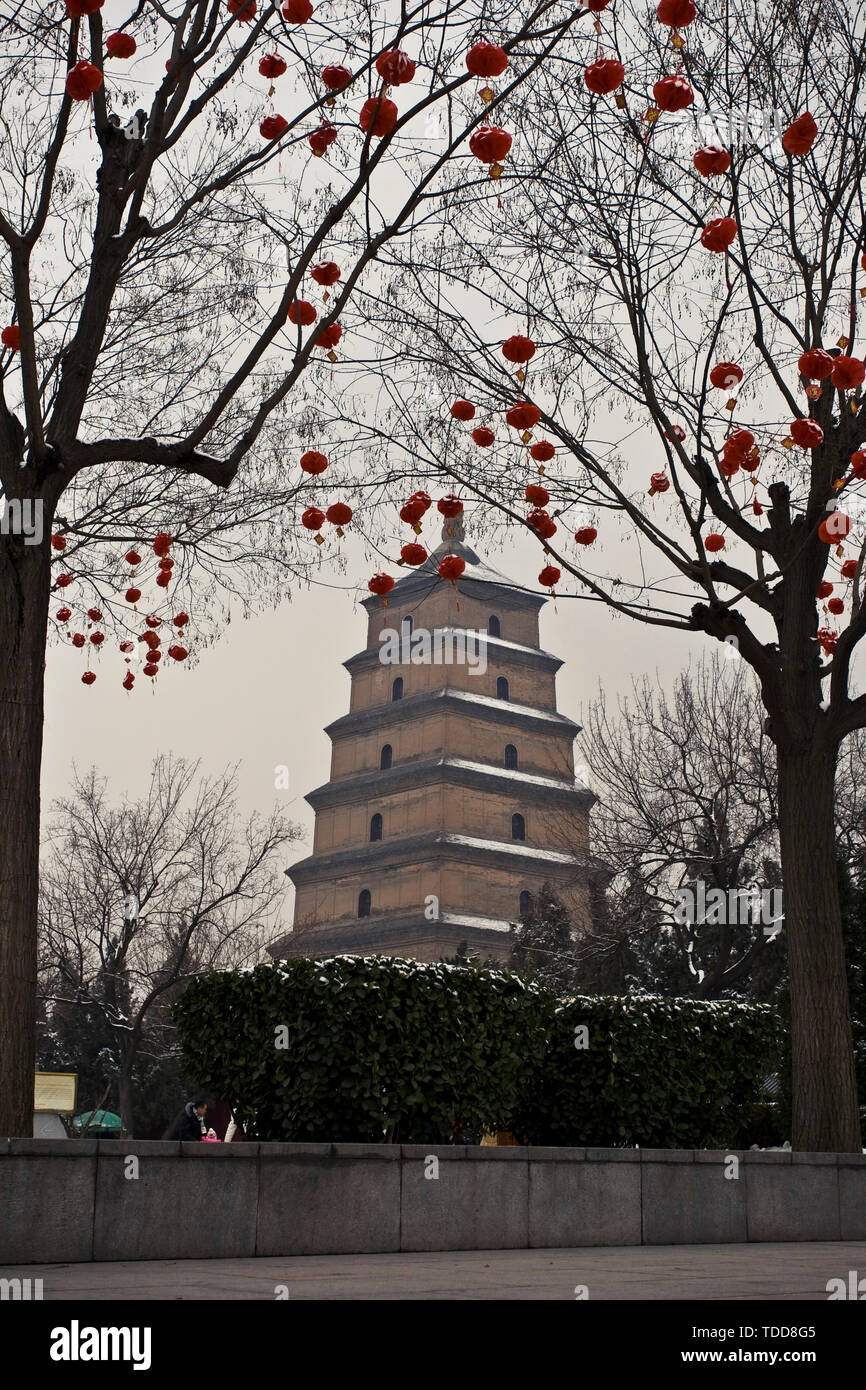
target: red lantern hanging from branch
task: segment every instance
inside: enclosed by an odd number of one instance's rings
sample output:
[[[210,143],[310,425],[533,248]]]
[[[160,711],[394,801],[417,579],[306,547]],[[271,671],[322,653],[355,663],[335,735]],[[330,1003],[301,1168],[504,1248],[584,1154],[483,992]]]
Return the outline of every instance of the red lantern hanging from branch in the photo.
[[[446,554],[439,563],[437,571],[442,579],[455,584],[465,570],[466,563],[463,557],[453,554]]]
[[[404,563],[413,567],[423,564],[428,559],[428,552],[424,546],[415,542],[408,542],[401,547],[401,558]]]
[[[104,0],[65,0],[65,4],[67,16],[71,18],[81,18],[86,17],[98,11],[104,5]]]
[[[830,376],[833,386],[840,390],[855,390],[861,385],[866,377],[866,363],[860,359],[842,354],[834,359]]]
[[[378,596],[383,596],[389,593],[393,588],[396,581],[389,575],[382,572],[373,575],[368,582],[368,589],[374,594]]]
[[[819,447],[824,441],[824,431],[817,422],[809,417],[801,417],[794,420],[789,427],[790,436],[797,445],[805,449],[811,449]]]
[[[418,502],[422,505],[425,513],[429,509],[432,504],[432,500],[429,494],[425,490],[421,489],[413,493],[410,500],[413,502]]]
[[[866,450],[861,449],[854,452],[851,457],[851,466],[852,472],[855,478],[860,479],[866,478]]]
[[[491,78],[499,76],[505,71],[508,64],[508,55],[500,46],[492,44],[484,40],[479,40],[467,52],[465,62],[469,73],[478,78]]]
[[[325,515],[328,522],[338,528],[342,528],[350,523],[353,515],[353,510],[345,503],[341,502],[337,502],[330,505],[327,509]]]
[[[341,279],[341,269],[334,261],[326,261],[312,267],[310,273],[315,282],[321,286],[326,287],[332,286]]]
[[[154,554],[161,558],[167,556],[173,542],[172,536],[168,533],[160,531],[154,539],[152,547]]]
[[[660,0],[657,10],[657,18],[663,25],[675,29],[681,29],[690,26],[696,18],[697,10],[693,0]]]
[[[683,74],[675,73],[659,79],[653,86],[653,92],[655,103],[659,110],[665,112],[676,112],[685,109],[694,103],[694,90]]]
[[[290,322],[295,325],[299,324],[304,327],[311,325],[318,318],[318,311],[310,302],[303,300],[296,300],[291,303],[288,310],[288,317]]]
[[[783,148],[793,156],[804,156],[810,152],[818,133],[817,123],[807,110],[799,116],[791,123],[783,134],[782,139]]]
[[[11,351],[20,351],[20,325],[15,324],[4,327],[0,333],[0,342]]]
[[[125,556],[125,561],[132,567],[136,567],[141,561],[141,555],[133,549],[130,549]]]
[[[495,437],[494,431],[484,426],[476,427],[472,432],[472,437],[474,442],[481,447],[489,447],[494,443]]]
[[[168,648],[168,654],[175,662],[181,662],[187,659],[188,655],[188,650],[181,645],[177,644]]]
[[[81,682],[87,686],[92,685],[96,679],[96,673],[89,670],[84,672],[81,678]]]
[[[458,399],[451,405],[450,410],[452,417],[460,421],[466,422],[474,418],[476,411],[474,404],[464,399]]]
[[[652,496],[666,492],[670,486],[670,480],[665,471],[662,471],[651,474],[650,487],[647,495]]]
[[[269,142],[278,138],[289,128],[289,122],[281,114],[275,113],[264,118],[260,124],[260,133],[265,140]]]
[[[858,563],[857,560],[850,559],[843,562],[841,569],[841,574],[844,579],[854,579],[856,576]]]
[[[555,455],[556,450],[553,444],[547,440],[540,440],[531,446],[530,451],[530,455],[536,462],[545,463],[552,459]]]
[[[135,53],[137,48],[136,39],[131,35],[121,30],[108,35],[105,41],[106,55],[112,58],[121,60],[131,58]]]
[[[375,96],[367,99],[362,106],[359,116],[359,124],[364,131],[380,138],[387,136],[395,128],[399,115],[397,105],[387,97]]]
[[[574,533],[574,538],[577,543],[584,546],[588,546],[594,543],[597,537],[598,533],[596,528],[592,526],[585,526],[580,528]]]
[[[509,425],[522,431],[531,430],[539,421],[542,413],[539,407],[531,402],[519,401],[512,405],[506,413],[506,420]]]
[[[707,178],[723,175],[731,166],[731,155],[722,148],[715,146],[707,146],[696,151],[693,157],[693,164],[698,173]]]
[[[550,500],[550,495],[547,489],[541,484],[529,483],[525,489],[525,497],[526,501],[536,508],[545,508]]]
[[[709,379],[712,385],[716,388],[729,391],[733,389],[742,381],[744,373],[742,369],[736,362],[722,361],[715,365],[710,372]]]
[[[584,82],[589,91],[596,95],[607,95],[618,89],[622,85],[625,75],[625,68],[619,60],[599,58],[584,69]]]
[[[325,513],[316,507],[309,507],[302,513],[301,520],[302,525],[307,529],[313,531],[318,532],[325,520]]]
[[[334,125],[326,122],[308,135],[307,139],[314,156],[322,157],[330,146],[338,138],[338,130]]]
[[[535,354],[536,348],[534,341],[523,335],[516,334],[510,337],[502,344],[502,354],[507,360],[515,364],[524,364],[531,360]]]
[[[58,609],[55,616],[57,621],[63,623],[67,622],[72,615],[72,610],[67,606],[63,606]]]
[[[539,574],[538,579],[539,584],[552,589],[559,580],[561,576],[560,569],[552,565],[548,565],[543,568]]]
[[[279,55],[275,53],[270,53],[265,55],[259,60],[258,70],[261,75],[269,80],[273,80],[283,75],[287,69],[287,62]]]
[[[81,60],[72,67],[67,74],[65,85],[65,91],[70,98],[75,101],[84,101],[89,100],[93,93],[101,87],[103,82],[103,75],[100,69],[85,60]]]
[[[481,162],[488,165],[490,177],[497,178],[502,175],[502,162],[507,156],[511,148],[513,139],[510,133],[497,126],[482,125],[474,132],[469,141],[470,152]]]
[[[810,380],[822,380],[831,375],[834,363],[834,358],[821,348],[814,348],[803,353],[798,360],[798,369],[803,376]]]
[[[315,11],[310,0],[286,0],[282,7],[281,13],[288,23],[303,24],[309,21]]]
[[[720,551],[725,547],[725,537],[719,533],[710,533],[705,539],[704,544],[706,551],[713,553]]]
[[[130,587],[125,594],[125,599],[128,603],[135,604],[141,599],[141,590],[136,587]]]
[[[190,623],[190,615],[183,610],[173,617],[172,624],[180,630],[184,629]]]
[[[849,534],[851,524],[850,517],[838,510],[833,510],[820,524],[818,528],[818,536],[825,544],[838,544]]]
[[[320,330],[315,339],[315,346],[319,347],[332,354],[334,349],[342,336],[342,328],[338,321]]]
[[[448,494],[439,500],[437,504],[437,508],[441,515],[447,519],[453,519],[462,514],[464,507],[463,503],[455,494]]]
[[[840,615],[844,610],[844,602],[840,597],[835,597],[830,599],[827,606],[829,611],[835,615]]]
[[[321,78],[324,85],[331,91],[340,91],[353,80],[353,74],[345,66],[337,64],[331,64],[322,69]]]
[[[736,220],[731,217],[722,217],[712,219],[707,223],[702,232],[700,240],[704,247],[714,253],[722,253],[727,251],[737,237],[738,228]]]
[[[399,514],[401,520],[416,527],[426,512],[427,508],[421,500],[417,498],[410,498],[402,507]]]
[[[257,0],[227,0],[227,4],[228,12],[240,23],[250,23],[254,18],[257,11]]]
[[[382,53],[377,57],[375,66],[380,77],[390,86],[395,86],[407,83],[414,79],[417,64],[401,49],[393,49]]]
[[[73,581],[73,576],[67,573],[62,573],[56,577],[56,586],[59,588],[64,588],[70,585]]]
[[[86,638],[84,633],[76,633],[71,637],[72,645],[78,649],[80,649],[84,647],[86,643]]]

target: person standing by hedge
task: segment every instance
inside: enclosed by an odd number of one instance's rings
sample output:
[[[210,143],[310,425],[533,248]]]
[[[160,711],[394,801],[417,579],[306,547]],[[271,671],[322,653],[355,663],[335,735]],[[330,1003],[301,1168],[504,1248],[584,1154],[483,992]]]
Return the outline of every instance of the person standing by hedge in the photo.
[[[177,1139],[183,1142],[193,1142],[202,1140],[207,1132],[205,1117],[207,1110],[207,1101],[205,1097],[199,1095],[188,1101],[167,1132],[166,1138]]]

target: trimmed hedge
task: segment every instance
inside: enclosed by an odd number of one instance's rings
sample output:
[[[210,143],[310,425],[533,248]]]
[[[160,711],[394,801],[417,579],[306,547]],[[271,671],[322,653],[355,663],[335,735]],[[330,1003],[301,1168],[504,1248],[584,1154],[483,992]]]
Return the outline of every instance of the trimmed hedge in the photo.
[[[193,980],[173,1009],[183,1048],[185,1070],[201,1087],[233,1102],[248,1134],[262,1140],[448,1142],[458,1119],[476,1140],[483,1130],[512,1129],[534,1144],[693,1147],[725,1145],[741,1132],[744,1112],[756,1101],[761,1078],[776,1068],[780,1025],[771,1007],[650,997],[581,997],[565,1002],[507,972],[422,963],[387,957],[336,957],[322,961],[273,962],[248,972],[209,973]],[[588,1029],[588,1048],[575,1048],[575,1027]]]

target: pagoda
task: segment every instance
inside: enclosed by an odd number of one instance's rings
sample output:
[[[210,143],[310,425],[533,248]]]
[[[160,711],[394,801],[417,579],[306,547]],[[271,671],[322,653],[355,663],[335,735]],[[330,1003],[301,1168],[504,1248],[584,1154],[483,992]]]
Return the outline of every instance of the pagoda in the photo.
[[[547,596],[524,591],[485,564],[465,542],[461,517],[444,524],[442,542],[425,563],[399,580],[387,597],[366,597],[367,637],[364,649],[343,663],[351,676],[350,711],[325,729],[332,743],[330,779],[306,797],[316,814],[313,853],[285,871],[297,889],[293,930],[268,948],[274,957],[386,954],[431,961],[452,957],[464,941],[470,953],[505,961],[510,953],[509,931],[546,881],[567,907],[576,934],[591,929],[591,884],[607,877],[589,850],[589,812],[596,798],[575,776],[572,745],[580,727],[556,709],[555,675],[563,662],[539,646],[539,614]],[[442,581],[436,570],[445,553],[462,556],[466,568],[456,583]]]

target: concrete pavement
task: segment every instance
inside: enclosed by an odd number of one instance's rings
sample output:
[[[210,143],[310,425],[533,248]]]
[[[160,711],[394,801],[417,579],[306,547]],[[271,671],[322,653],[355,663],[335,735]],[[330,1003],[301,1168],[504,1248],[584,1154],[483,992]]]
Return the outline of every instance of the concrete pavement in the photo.
[[[65,1264],[1,1267],[0,1278],[41,1277],[44,1300],[273,1300],[280,1297],[296,1300],[575,1300],[577,1286],[585,1287],[590,1300],[796,1300],[827,1301],[827,1280],[847,1278],[851,1269],[866,1277],[866,1242],[785,1243],[513,1250]]]

